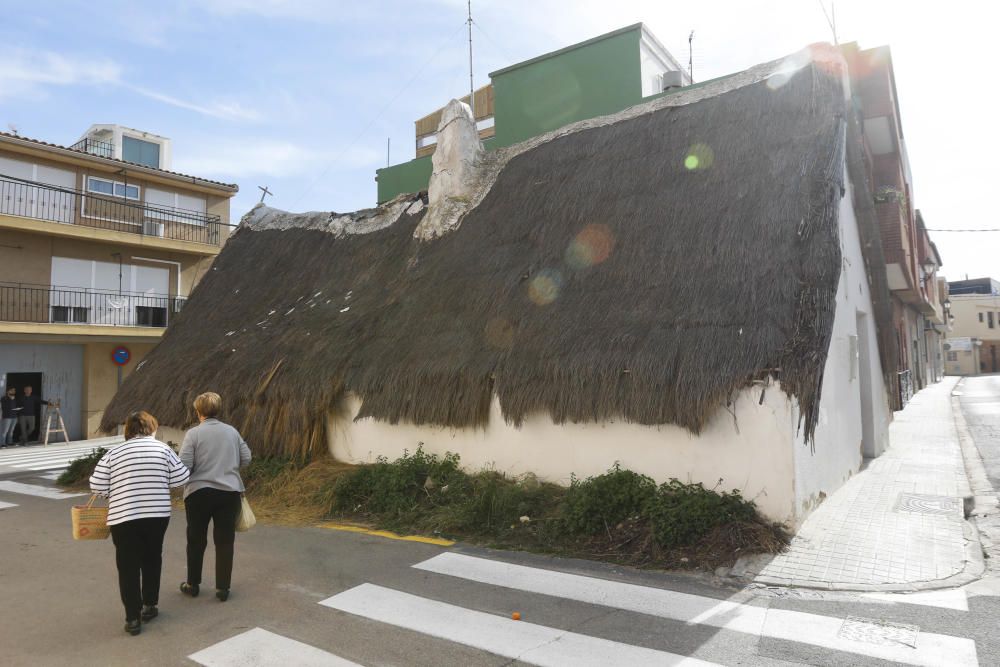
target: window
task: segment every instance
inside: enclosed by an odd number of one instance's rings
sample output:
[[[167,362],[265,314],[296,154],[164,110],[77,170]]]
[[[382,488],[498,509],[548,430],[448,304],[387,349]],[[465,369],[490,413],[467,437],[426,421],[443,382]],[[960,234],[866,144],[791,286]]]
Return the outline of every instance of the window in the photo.
[[[122,136],[122,154],[123,160],[155,168],[159,168],[160,164],[159,156],[160,148],[158,144],[127,136]]]
[[[105,195],[121,197],[135,200],[139,199],[140,190],[138,186],[92,177],[88,177],[87,184],[88,191]]]
[[[948,353],[947,351],[947,361],[958,361],[958,353],[949,351]]]
[[[994,313],[991,311],[987,313],[987,324],[990,329],[994,328]]]
[[[165,307],[135,306],[136,316],[136,323],[138,326],[159,327],[166,327],[166,320],[167,310]]]
[[[145,194],[145,202],[154,207],[176,211],[176,214],[151,210],[147,211],[147,217],[151,219],[167,219],[190,224],[204,224],[204,217],[206,213],[207,203],[206,198],[147,187]]]
[[[984,320],[984,316],[982,312],[978,313],[978,319],[981,324]]]
[[[51,322],[56,323],[87,323],[89,320],[89,309],[85,307],[52,306],[52,311]]]

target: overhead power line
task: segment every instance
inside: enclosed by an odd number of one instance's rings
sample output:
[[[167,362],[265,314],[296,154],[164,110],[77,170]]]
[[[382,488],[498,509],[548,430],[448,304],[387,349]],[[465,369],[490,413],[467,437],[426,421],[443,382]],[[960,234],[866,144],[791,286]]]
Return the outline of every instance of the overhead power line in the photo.
[[[928,229],[925,231],[936,232],[1000,232],[1000,228],[988,228],[984,229]]]

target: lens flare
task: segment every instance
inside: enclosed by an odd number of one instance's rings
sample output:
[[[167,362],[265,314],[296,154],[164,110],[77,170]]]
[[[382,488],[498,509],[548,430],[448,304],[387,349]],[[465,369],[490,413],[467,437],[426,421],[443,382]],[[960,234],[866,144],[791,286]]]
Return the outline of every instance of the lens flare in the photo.
[[[598,224],[592,224],[587,226],[575,237],[566,250],[564,260],[571,269],[579,270],[587,268],[605,261],[610,255],[614,245],[614,236],[611,231],[606,225]]]
[[[807,48],[800,51],[787,57],[784,60],[774,73],[769,76],[766,84],[769,89],[776,90],[783,86],[801,69],[806,66],[811,62],[812,58],[811,52]]]
[[[495,317],[488,321],[484,330],[484,336],[487,343],[494,348],[503,349],[508,349],[512,346],[514,338],[514,327],[509,321],[501,317]]]
[[[692,171],[697,170],[704,170],[710,168],[714,161],[714,152],[712,148],[706,144],[702,143],[696,143],[690,147],[684,160],[684,164],[685,168]]]
[[[562,284],[562,275],[557,269],[545,269],[532,279],[529,285],[528,293],[531,301],[537,305],[542,306],[547,305],[555,300],[559,295]]]

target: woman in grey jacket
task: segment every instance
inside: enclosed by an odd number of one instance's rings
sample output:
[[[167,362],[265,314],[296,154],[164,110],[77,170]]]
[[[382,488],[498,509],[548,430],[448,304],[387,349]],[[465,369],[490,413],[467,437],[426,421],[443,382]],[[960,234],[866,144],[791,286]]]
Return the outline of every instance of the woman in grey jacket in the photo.
[[[187,432],[180,449],[180,459],[192,472],[184,493],[184,499],[187,521],[187,579],[179,587],[184,594],[195,597],[199,594],[204,553],[207,546],[208,523],[213,522],[213,537],[216,553],[216,597],[222,601],[228,600],[234,554],[235,528],[241,506],[241,497],[244,487],[238,468],[248,465],[251,459],[250,449],[237,430],[216,418],[221,409],[221,397],[215,392],[206,392],[195,398],[194,405],[200,424]]]

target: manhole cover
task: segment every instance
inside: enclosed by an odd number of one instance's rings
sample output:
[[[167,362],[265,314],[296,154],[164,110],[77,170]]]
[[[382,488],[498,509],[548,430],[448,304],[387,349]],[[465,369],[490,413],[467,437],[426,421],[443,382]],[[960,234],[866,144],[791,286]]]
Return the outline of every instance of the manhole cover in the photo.
[[[900,493],[896,502],[895,511],[902,512],[962,516],[962,499],[957,497],[904,493]]]
[[[915,648],[917,636],[919,632],[919,626],[895,623],[880,620],[849,616],[845,620],[837,636],[848,640],[886,646],[904,646]]]

